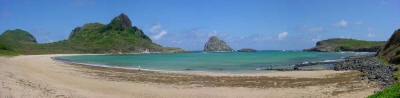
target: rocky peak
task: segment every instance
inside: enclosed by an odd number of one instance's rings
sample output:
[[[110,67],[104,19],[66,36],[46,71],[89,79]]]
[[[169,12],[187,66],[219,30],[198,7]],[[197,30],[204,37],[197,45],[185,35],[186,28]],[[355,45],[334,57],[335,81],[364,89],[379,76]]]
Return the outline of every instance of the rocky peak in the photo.
[[[216,36],[212,36],[212,38],[211,36],[207,42],[204,47],[204,51],[232,51],[234,50],[223,41],[218,39]]]
[[[75,35],[83,30],[83,28],[81,27],[77,27],[73,30],[72,31],[69,38],[71,38]]]
[[[114,24],[119,23],[117,24],[122,23],[120,24],[124,27],[132,27],[132,24],[128,16],[123,13],[120,14],[120,15],[114,18],[110,24]]]

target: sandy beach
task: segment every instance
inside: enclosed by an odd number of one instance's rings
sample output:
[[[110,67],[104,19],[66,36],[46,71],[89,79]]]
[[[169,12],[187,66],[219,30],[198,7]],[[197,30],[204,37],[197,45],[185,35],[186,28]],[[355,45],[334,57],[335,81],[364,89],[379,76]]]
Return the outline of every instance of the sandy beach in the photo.
[[[26,55],[11,57],[0,57],[0,97],[3,98],[102,98],[305,98],[363,98],[374,93],[376,89],[373,83],[369,82],[365,79],[359,79],[360,72],[356,71],[335,71],[331,70],[311,71],[291,71],[249,74],[203,73],[175,72],[162,72],[130,70],[124,69],[99,67],[65,63],[51,59],[51,57],[73,55],[78,54],[55,54],[53,55]]]

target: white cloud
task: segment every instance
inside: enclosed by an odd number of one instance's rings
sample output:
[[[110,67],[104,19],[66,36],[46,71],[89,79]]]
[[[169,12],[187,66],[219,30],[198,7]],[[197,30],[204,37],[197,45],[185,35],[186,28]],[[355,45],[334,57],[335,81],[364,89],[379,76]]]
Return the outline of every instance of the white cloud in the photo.
[[[288,34],[288,32],[283,32],[278,35],[278,39],[281,40],[287,36]]]
[[[309,32],[320,32],[324,31],[324,27],[320,26],[312,26],[305,25],[297,27],[298,30],[305,30]]]
[[[317,42],[321,40],[318,36],[317,38],[312,38],[311,41],[313,42]]]
[[[375,37],[375,35],[371,33],[368,33],[367,37],[368,36],[370,38]]]
[[[372,28],[368,28],[367,30],[369,33],[374,32],[374,29]]]
[[[334,24],[334,26],[341,27],[347,27],[348,26],[348,22],[344,20],[339,21],[338,23]]]
[[[181,44],[183,42],[179,40],[180,41],[178,41],[175,40],[170,42],[177,44]]]
[[[353,24],[355,24],[359,25],[363,24],[363,21],[358,21]]]
[[[162,38],[162,37],[168,33],[166,30],[162,30],[159,34],[153,36],[154,41],[155,40],[158,40]]]
[[[311,32],[320,32],[324,30],[324,28],[322,27],[312,27],[308,28],[308,31]]]
[[[161,24],[155,24],[157,25],[153,25],[150,29],[150,31],[149,29],[150,33],[154,33],[158,32],[161,28]]]

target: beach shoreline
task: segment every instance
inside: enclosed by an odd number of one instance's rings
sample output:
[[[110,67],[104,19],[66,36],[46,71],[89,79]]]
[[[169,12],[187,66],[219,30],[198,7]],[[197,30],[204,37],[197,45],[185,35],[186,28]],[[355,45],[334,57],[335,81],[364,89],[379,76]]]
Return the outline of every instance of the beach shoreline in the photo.
[[[13,57],[0,57],[0,75],[2,86],[0,90],[0,96],[20,96],[25,95],[47,97],[65,96],[72,97],[119,97],[123,98],[136,97],[161,97],[166,98],[209,97],[225,98],[226,97],[251,97],[255,98],[287,96],[291,98],[302,97],[364,97],[374,93],[376,89],[373,83],[358,78],[361,73],[357,71],[335,71],[331,70],[313,71],[295,71],[273,72],[254,74],[219,74],[215,73],[161,72],[157,72],[140,70],[129,70],[117,68],[109,68],[65,63],[51,59],[52,57],[61,56],[83,55],[81,54],[53,54],[51,55],[25,55]],[[22,94],[17,91],[23,91],[28,89],[27,94]],[[85,55],[93,55],[91,54],[82,54]]]

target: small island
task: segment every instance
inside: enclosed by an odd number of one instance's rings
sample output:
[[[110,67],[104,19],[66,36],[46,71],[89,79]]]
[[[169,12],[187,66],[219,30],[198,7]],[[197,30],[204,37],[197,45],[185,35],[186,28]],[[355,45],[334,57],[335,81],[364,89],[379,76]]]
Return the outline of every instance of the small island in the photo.
[[[238,52],[256,52],[257,50],[249,48],[245,48],[238,50]]]
[[[229,52],[234,51],[231,47],[226,44],[223,40],[219,40],[216,36],[212,36],[212,38],[211,36],[207,42],[204,47],[204,51],[209,52],[224,52],[222,51]]]

